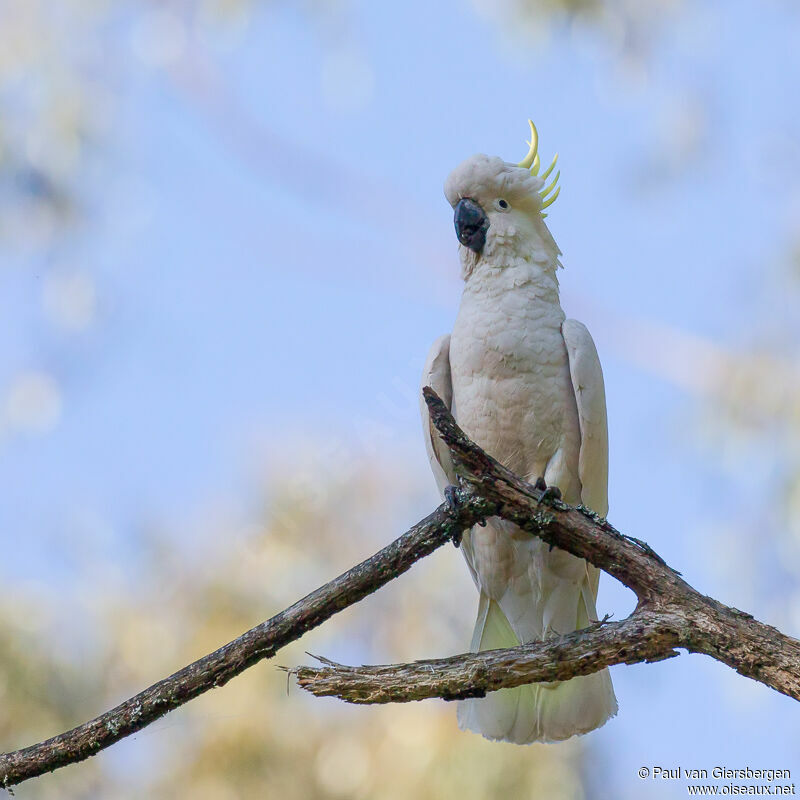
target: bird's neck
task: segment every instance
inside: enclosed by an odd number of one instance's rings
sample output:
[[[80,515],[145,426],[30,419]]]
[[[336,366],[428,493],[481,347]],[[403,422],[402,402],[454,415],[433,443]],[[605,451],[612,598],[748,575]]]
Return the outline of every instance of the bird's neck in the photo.
[[[559,259],[561,253],[547,227],[541,222],[535,231],[526,231],[527,235],[523,237],[515,235],[512,230],[508,235],[490,237],[481,253],[477,254],[465,247],[460,247],[462,274],[466,283],[465,290],[494,293],[526,286],[539,300],[559,304],[559,284],[556,272],[561,265]]]
[[[512,259],[508,258],[498,261],[480,259],[466,280],[464,294],[473,294],[491,298],[496,298],[507,292],[523,292],[533,300],[547,304],[560,305],[559,284],[555,269],[527,259],[517,257]]]

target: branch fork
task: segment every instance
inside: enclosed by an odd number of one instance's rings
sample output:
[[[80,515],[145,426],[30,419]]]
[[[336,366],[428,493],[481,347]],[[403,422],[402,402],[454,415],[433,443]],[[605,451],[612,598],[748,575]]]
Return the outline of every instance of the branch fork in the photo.
[[[0,755],[0,788],[7,788],[67,765],[83,761],[211,689],[219,687],[258,662],[272,657],[278,650],[407,571],[417,561],[491,516],[500,516],[550,544],[589,561],[634,591],[639,601],[633,613],[622,621],[603,620],[568,635],[511,648],[396,665],[349,667],[316,656],[323,666],[290,669],[301,687],[317,695],[332,695],[353,703],[405,702],[435,697],[451,700],[483,696],[488,692],[533,682],[565,680],[598,671],[610,665],[660,661],[677,656],[679,649],[706,654],[745,675],[800,701],[800,641],[696,591],[643,541],[620,533],[588,508],[568,506],[546,490],[532,486],[491,458],[463,433],[439,397],[428,386],[423,390],[432,422],[450,450],[462,483],[451,502],[446,502],[385,548],[223,647],[181,669],[92,720],[42,742]]]
[[[466,437],[438,396],[427,386],[423,391],[434,426],[449,448],[461,480],[469,487],[465,495],[476,494],[491,504],[493,514],[511,521],[550,544],[585,559],[614,577],[637,594],[637,607],[627,619],[617,622],[604,621],[567,635],[506,650],[496,650],[396,665],[354,667],[326,664],[321,667],[300,667],[292,671],[301,687],[316,695],[331,695],[352,703],[406,702],[434,697],[451,699],[534,682],[558,680],[593,673],[611,665],[658,661],[677,656],[679,649],[706,654],[784,694],[800,700],[800,642],[742,612],[698,593],[643,540],[619,533],[607,521],[585,507],[574,508],[546,494],[548,488],[529,484],[497,462]]]

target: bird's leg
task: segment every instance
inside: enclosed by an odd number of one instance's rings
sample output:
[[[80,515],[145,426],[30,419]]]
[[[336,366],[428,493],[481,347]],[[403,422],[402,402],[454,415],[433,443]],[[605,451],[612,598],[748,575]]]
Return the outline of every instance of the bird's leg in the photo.
[[[545,481],[544,477],[538,476],[534,484],[534,487],[543,493],[537,504],[542,504],[551,505],[553,501],[559,501],[563,498],[560,489],[555,485],[548,486]]]

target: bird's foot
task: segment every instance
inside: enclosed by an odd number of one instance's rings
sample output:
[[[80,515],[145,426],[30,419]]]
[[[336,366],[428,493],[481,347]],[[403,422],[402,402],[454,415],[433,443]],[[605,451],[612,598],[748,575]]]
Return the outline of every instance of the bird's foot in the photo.
[[[458,492],[459,492],[458,487],[449,484],[444,490],[444,498],[447,505],[453,514],[457,514],[460,510],[462,505]]]
[[[543,493],[539,500],[538,504],[552,505],[553,501],[562,501],[562,494],[560,489],[556,485],[548,486],[542,476],[538,476],[534,484],[534,487]]]
[[[444,489],[444,495],[445,501],[450,511],[457,518],[465,504],[463,491],[458,486],[450,485]],[[463,533],[463,528],[459,528],[451,537],[454,545],[458,548],[460,545]],[[482,527],[486,527],[486,519],[481,519],[476,523]]]

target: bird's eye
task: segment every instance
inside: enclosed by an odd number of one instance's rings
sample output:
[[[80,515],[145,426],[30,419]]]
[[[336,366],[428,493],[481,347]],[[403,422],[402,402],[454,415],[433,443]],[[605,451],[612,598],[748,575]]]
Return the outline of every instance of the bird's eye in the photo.
[[[497,199],[494,203],[496,209],[503,211],[509,210],[510,206],[508,202],[504,199]]]

